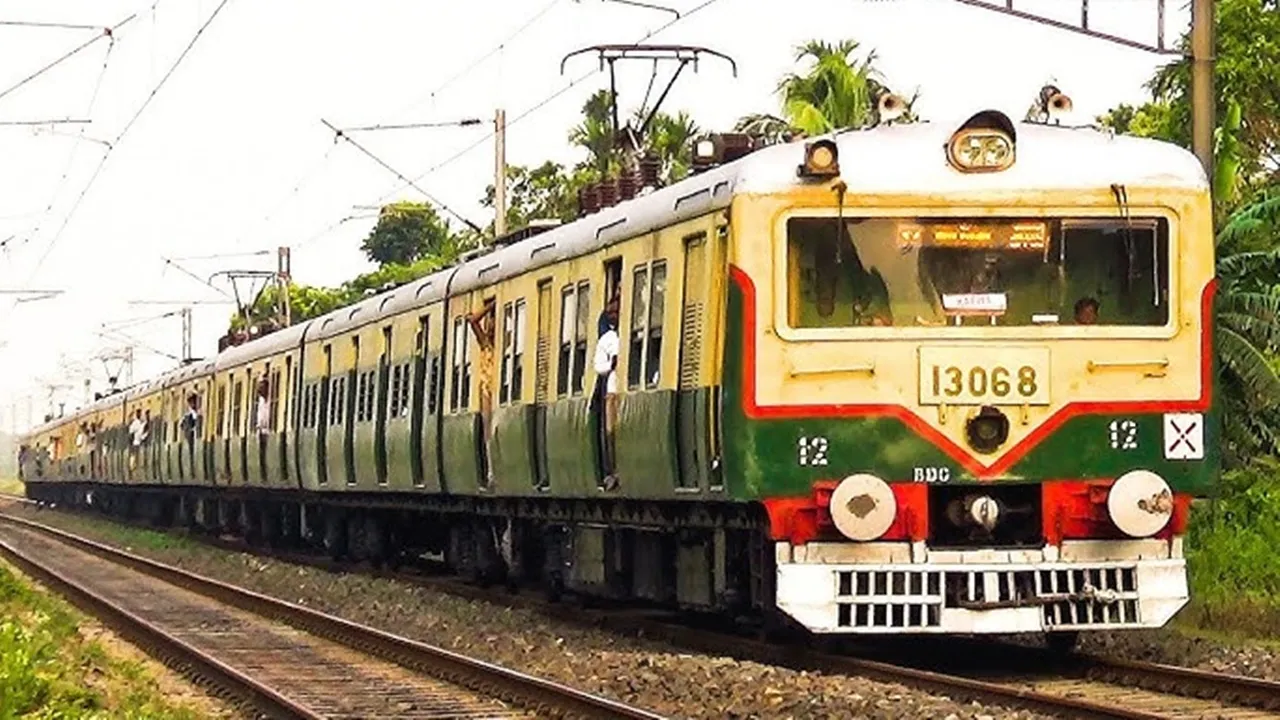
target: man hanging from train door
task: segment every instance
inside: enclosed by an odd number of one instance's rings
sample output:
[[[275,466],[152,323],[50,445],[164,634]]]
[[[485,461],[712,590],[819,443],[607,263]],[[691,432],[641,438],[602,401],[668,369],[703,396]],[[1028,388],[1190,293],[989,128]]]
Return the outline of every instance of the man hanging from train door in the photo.
[[[128,427],[130,437],[129,462],[129,469],[131,473],[138,467],[140,453],[147,434],[147,429],[143,418],[142,409],[137,409]]]
[[[187,397],[187,409],[183,416],[181,423],[188,459],[185,464],[189,479],[196,479],[195,448],[195,442],[199,427],[199,394],[192,392]]]
[[[617,328],[620,308],[620,291],[616,290],[608,301],[599,320],[599,331],[593,363],[597,376],[592,404],[601,410],[598,415],[601,421],[601,444],[602,485],[605,490],[613,490],[618,487],[616,445],[616,428],[618,420],[617,360],[620,348],[620,340]]]
[[[484,449],[479,481],[483,486],[492,486],[493,478],[491,463],[491,453],[493,384],[492,379],[495,364],[494,360],[496,313],[496,298],[485,298],[482,310],[467,316],[467,320],[477,340],[480,352],[478,362],[477,386],[481,420],[481,436]]]
[[[256,387],[255,425],[258,446],[257,451],[257,463],[262,463],[266,457],[268,437],[271,431],[270,385],[266,374],[258,380]]]

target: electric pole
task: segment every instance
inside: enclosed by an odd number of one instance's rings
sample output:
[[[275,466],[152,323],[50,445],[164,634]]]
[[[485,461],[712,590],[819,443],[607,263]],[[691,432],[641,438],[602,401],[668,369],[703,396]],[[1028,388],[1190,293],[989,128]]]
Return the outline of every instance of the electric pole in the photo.
[[[1214,72],[1215,53],[1214,30],[1214,0],[1193,0],[1191,34],[1191,82],[1192,138],[1193,150],[1202,164],[1208,177],[1212,179],[1214,172],[1214,155],[1213,140],[1215,117]]]
[[[182,349],[181,354],[182,358],[181,362],[185,364],[190,362],[193,358],[192,349],[192,308],[188,306],[181,309],[182,336]]]
[[[291,323],[291,310],[289,292],[291,281],[291,261],[290,248],[282,245],[278,250],[278,263],[277,276],[279,316],[282,322],[281,327],[289,327]]]
[[[497,109],[495,117],[495,215],[494,233],[495,237],[501,237],[506,234],[506,214],[507,210],[506,187],[506,167],[505,138],[506,126],[504,109]]]

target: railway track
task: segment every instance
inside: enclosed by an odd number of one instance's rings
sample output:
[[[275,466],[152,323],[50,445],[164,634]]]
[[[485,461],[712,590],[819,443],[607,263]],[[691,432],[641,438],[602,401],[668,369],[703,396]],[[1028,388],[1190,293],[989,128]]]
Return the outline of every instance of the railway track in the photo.
[[[240,541],[205,538],[220,547],[338,572],[358,572],[406,581],[467,598],[534,609],[559,619],[589,623],[627,634],[639,633],[683,648],[823,673],[857,675],[926,689],[958,697],[1020,707],[1067,717],[1117,718],[1127,720],[1232,718],[1243,720],[1280,719],[1280,683],[1180,667],[1088,655],[1059,656],[1042,649],[993,641],[940,638],[913,643],[914,655],[903,656],[900,644],[893,652],[865,642],[834,644],[842,649],[826,652],[792,643],[763,642],[723,628],[709,630],[673,620],[669,614],[640,611],[603,611],[547,602],[534,597],[484,589],[450,578],[378,571],[293,552],[249,548]]]
[[[516,672],[213,581],[7,514],[0,526],[0,552],[32,576],[58,590],[179,671],[258,716],[290,718],[415,718],[500,719],[556,717],[662,719],[659,715]]]

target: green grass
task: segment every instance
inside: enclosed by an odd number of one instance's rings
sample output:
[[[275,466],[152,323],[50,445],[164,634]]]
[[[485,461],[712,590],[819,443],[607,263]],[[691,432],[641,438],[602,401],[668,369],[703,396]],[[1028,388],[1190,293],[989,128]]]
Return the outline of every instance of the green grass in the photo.
[[[200,717],[197,713],[171,704],[141,663],[114,658],[97,642],[86,639],[78,630],[83,617],[59,599],[36,590],[11,570],[9,566],[0,562],[0,720],[23,718],[50,720],[114,718],[158,720],[186,720]]]
[[[0,493],[15,495],[25,495],[25,484],[15,478],[0,478]]]
[[[1193,511],[1187,541],[1187,551],[1192,597],[1191,603],[1177,618],[1177,626],[1207,633],[1280,641],[1280,460],[1260,460],[1247,469],[1224,473],[1220,498]]]
[[[93,517],[77,516],[76,520],[98,532],[104,541],[131,550],[142,549],[153,550],[186,549],[201,547],[201,543],[184,536],[163,531],[121,525],[114,522]]]

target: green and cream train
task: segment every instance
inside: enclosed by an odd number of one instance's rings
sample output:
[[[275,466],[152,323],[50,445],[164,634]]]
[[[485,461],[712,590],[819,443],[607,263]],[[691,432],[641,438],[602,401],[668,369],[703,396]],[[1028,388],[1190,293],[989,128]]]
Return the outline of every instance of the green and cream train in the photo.
[[[1211,320],[1214,268],[1209,189],[1195,157],[1172,145],[1081,128],[1014,122],[987,109],[963,121],[882,126],[755,148],[741,136],[713,135],[696,143],[697,172],[680,182],[595,208],[571,222],[502,244],[425,278],[234,347],[35,428],[26,439],[24,474],[32,497],[382,562],[410,554],[434,556],[472,579],[790,621],[817,633],[1054,633],[1161,626],[1188,600],[1183,541],[1191,500],[1209,493],[1218,475]],[[620,297],[614,473],[604,469],[594,360],[602,307]],[[139,414],[146,437],[129,429]]]

